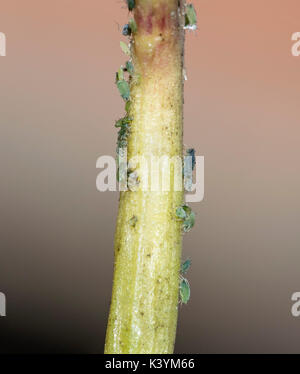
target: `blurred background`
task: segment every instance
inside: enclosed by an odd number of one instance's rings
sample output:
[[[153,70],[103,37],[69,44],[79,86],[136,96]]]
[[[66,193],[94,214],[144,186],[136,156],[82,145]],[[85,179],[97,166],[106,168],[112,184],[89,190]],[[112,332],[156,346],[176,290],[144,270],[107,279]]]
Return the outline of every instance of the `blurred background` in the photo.
[[[96,190],[96,159],[102,155],[115,155],[117,133],[113,122],[123,114],[123,105],[114,83],[116,69],[125,61],[119,46],[121,30],[129,17],[124,0],[1,0],[0,29],[7,36],[7,57],[0,57],[0,133],[0,290],[7,296],[7,317],[0,319],[0,353],[102,353],[111,292],[113,269],[113,240],[118,203],[118,193],[101,193]],[[293,57],[291,35],[300,30],[300,0],[193,0],[198,14],[199,30],[187,34],[186,63],[188,78],[185,88],[185,144],[205,157],[205,200],[192,206],[197,215],[196,227],[184,238],[184,258],[190,257],[193,263],[189,276],[192,294],[191,301],[180,309],[176,353],[300,353],[300,319],[291,316],[291,293],[300,290],[300,270],[299,141],[300,57]]]

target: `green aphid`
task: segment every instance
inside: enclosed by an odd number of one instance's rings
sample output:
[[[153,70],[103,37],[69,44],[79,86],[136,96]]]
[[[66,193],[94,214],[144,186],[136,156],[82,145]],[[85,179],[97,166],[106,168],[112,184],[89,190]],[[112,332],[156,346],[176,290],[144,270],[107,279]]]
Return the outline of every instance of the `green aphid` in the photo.
[[[136,33],[137,31],[137,25],[134,19],[130,19],[128,25],[130,29],[131,33]]]
[[[135,227],[138,220],[139,219],[135,216],[133,216],[129,221],[129,223],[131,227]]]
[[[182,274],[186,274],[189,269],[191,266],[191,261],[192,260],[188,259],[183,263],[182,262],[181,268],[181,272]]]
[[[180,282],[180,285],[179,290],[181,303],[186,304],[187,304],[190,298],[190,294],[191,295],[189,282],[184,278],[182,278]]]
[[[130,48],[129,47],[125,42],[121,41],[120,42],[120,46],[122,50],[126,55],[130,56],[131,54]]]
[[[132,121],[132,118],[131,118],[127,116],[123,118],[122,118],[117,121],[116,120],[115,127],[119,128],[117,127],[125,127],[129,125]]]
[[[131,76],[134,72],[134,67],[131,61],[127,61],[125,67],[126,70]]]
[[[121,80],[117,81],[117,87],[122,98],[126,101],[128,101],[130,98],[130,87],[128,82],[124,80]]]
[[[176,209],[176,216],[182,220],[183,222],[183,226],[182,224],[183,231],[187,233],[188,232],[192,229],[195,223],[195,214],[191,209],[190,207],[186,205],[182,205]]]
[[[195,213],[193,212],[191,212],[189,216],[184,220],[183,225],[183,231],[186,233],[190,231],[194,227],[195,223]]]
[[[194,30],[198,29],[197,28],[197,15],[194,7],[193,4],[189,4],[186,6],[185,19],[185,29]]]
[[[181,206],[176,209],[176,213],[177,217],[182,219],[186,219],[188,216],[192,211],[190,207],[186,205],[183,205]]]
[[[127,0],[127,3],[129,11],[132,11],[135,7],[135,0]]]
[[[119,80],[120,81],[124,80],[124,70],[122,66],[121,66],[117,73],[116,74],[116,84]]]

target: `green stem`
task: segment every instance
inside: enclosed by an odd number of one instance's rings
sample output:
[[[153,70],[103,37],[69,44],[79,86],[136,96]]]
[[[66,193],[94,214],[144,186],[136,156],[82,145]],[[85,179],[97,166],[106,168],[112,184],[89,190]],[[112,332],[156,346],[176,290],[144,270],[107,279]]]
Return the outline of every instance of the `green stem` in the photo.
[[[173,352],[177,325],[179,276],[182,242],[181,223],[176,217],[176,208],[183,203],[183,191],[176,191],[172,182],[170,190],[154,192],[141,190],[121,192],[115,240],[115,260],[113,290],[106,340],[105,353],[109,354],[128,353],[134,354],[145,353],[167,354]],[[166,156],[170,158],[182,156],[183,110],[183,76],[184,20],[183,9],[185,1],[171,0],[135,0],[134,16],[137,26],[137,32],[133,34],[132,45],[132,58],[135,71],[130,83],[131,101],[129,116],[133,118],[128,143],[128,160],[135,156],[156,157]],[[147,169],[138,164],[136,170],[141,186],[147,177]],[[171,169],[171,178],[174,177],[174,169]],[[151,185],[151,176],[147,181]]]

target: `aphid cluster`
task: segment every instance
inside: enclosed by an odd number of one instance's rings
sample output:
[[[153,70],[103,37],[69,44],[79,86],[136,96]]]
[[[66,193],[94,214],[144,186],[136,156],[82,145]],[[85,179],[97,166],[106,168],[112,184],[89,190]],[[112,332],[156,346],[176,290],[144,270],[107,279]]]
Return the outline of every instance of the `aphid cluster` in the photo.
[[[191,260],[187,259],[181,266],[181,270],[180,279],[179,291],[180,299],[181,303],[187,304],[190,298],[191,293],[190,288],[190,286],[188,280],[185,278],[184,278],[182,274],[186,274],[189,269],[191,265]]]
[[[182,205],[176,209],[176,216],[180,219],[181,219],[183,223],[182,226],[183,230],[185,233],[191,231],[195,223],[195,214],[190,207],[186,205]]]
[[[196,30],[197,28],[197,15],[194,7],[193,4],[188,4],[187,6],[186,4],[185,19],[185,24],[184,28],[190,30]]]
[[[119,128],[117,144],[117,154],[120,156],[126,149],[128,144],[128,140],[131,130],[131,124],[133,119],[130,115],[131,102],[130,99],[130,83],[133,79],[134,73],[134,67],[131,60],[131,42],[127,44],[121,40],[120,45],[123,52],[130,57],[130,58],[125,64],[125,66],[121,66],[116,75],[116,84],[119,92],[125,103],[125,109],[126,113],[125,117],[120,119],[116,122],[115,127]],[[125,36],[130,36],[137,31],[137,26],[135,20],[131,19],[128,24],[124,26],[122,33]],[[138,177],[135,172],[127,171],[127,183],[133,187],[139,185]],[[130,12],[135,8],[135,0],[126,0]],[[120,165],[118,165],[117,176],[118,181],[124,177],[124,173],[120,174]],[[119,164],[119,157],[116,158]],[[127,78],[125,75],[127,72]],[[134,224],[134,221],[130,222]]]
[[[180,282],[179,287],[180,303],[187,304],[190,298],[191,293],[190,286],[188,280],[184,276],[188,271],[191,265],[191,260],[187,259],[181,266],[180,271]],[[182,228],[184,232],[189,232],[193,227],[195,223],[195,214],[190,207],[186,205],[182,205],[176,209],[176,215],[182,222]],[[191,30],[197,30],[197,17],[195,9],[192,4],[187,4],[185,11],[185,22],[184,29]],[[184,161],[183,172],[185,177],[192,174],[196,164],[195,150],[192,148],[186,150],[186,156],[192,157],[190,161],[188,157],[184,157]],[[192,184],[192,177],[187,178],[187,184]],[[188,191],[191,186],[189,186]]]
[[[126,116],[123,118],[118,120],[115,125],[116,128],[119,128],[117,146],[118,144],[118,149],[127,147],[127,140],[130,133],[130,127],[132,120],[132,118]]]
[[[130,87],[129,83],[125,78],[124,72],[125,73],[126,71],[129,75],[130,80],[134,72],[134,67],[131,61],[127,61],[124,68],[122,65],[116,74],[116,84],[118,89],[121,96],[125,101],[129,101],[130,99]],[[129,56],[131,56],[131,53],[130,48],[127,44],[122,41],[121,40],[120,45],[120,46],[123,52]]]

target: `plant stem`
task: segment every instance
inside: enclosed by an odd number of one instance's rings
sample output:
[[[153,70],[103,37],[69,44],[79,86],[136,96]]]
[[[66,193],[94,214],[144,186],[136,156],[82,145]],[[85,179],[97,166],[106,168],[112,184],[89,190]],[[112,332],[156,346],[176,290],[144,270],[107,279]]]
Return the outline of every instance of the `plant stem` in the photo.
[[[139,354],[143,353],[154,354],[162,354],[173,353],[176,333],[178,308],[178,295],[182,242],[181,223],[176,217],[176,208],[183,203],[183,191],[176,191],[172,182],[170,190],[154,192],[141,190],[121,192],[115,240],[115,259],[113,289],[105,349],[105,354]],[[134,16],[137,26],[137,32],[133,34],[132,45],[132,59],[135,71],[130,83],[131,103],[129,114],[133,119],[128,144],[128,159],[138,155],[159,157],[164,156],[182,158],[183,108],[183,85],[184,13],[185,0],[135,0]],[[147,170],[138,164],[136,170],[141,184],[148,178]],[[171,169],[171,181],[175,170]],[[151,176],[147,181],[151,185]]]

